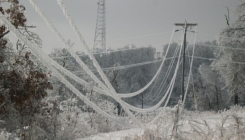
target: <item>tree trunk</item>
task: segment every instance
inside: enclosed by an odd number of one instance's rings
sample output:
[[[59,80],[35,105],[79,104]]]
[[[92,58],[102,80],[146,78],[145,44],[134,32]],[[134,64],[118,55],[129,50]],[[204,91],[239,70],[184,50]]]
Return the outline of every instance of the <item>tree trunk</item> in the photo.
[[[207,95],[206,95],[209,106],[210,111],[212,108],[210,101]]]
[[[237,92],[234,96],[234,104],[237,105],[238,105],[238,96]]]
[[[219,92],[217,86],[215,86],[216,94],[216,98],[217,106],[217,110],[221,110],[220,109],[219,103],[220,105],[219,100]]]

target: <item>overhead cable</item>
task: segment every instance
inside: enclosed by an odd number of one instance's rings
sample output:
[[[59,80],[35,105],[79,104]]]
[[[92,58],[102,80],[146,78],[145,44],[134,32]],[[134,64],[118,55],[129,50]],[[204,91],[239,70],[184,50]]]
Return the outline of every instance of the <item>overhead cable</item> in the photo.
[[[53,67],[50,63],[53,61],[50,62],[47,57],[42,54],[40,48],[36,45],[33,44],[17,30],[4,15],[0,12],[0,16],[2,20],[16,36],[25,43],[36,57],[40,59],[40,61],[44,64],[49,68],[51,68],[53,73],[60,81],[61,82],[65,84],[69,89],[79,97],[87,104],[91,106],[94,110],[106,117],[114,121],[123,126],[132,127],[136,127],[129,124],[127,124],[123,123],[116,118],[112,116],[105,112],[101,109],[95,104],[88,99],[79,91],[72,85],[71,86],[70,82],[65,79],[57,70],[53,69]]]
[[[101,77],[104,81],[106,85],[111,91],[112,92],[110,92],[116,101],[121,104],[121,105],[124,109],[127,114],[128,114],[130,118],[134,120],[136,124],[141,125],[142,125],[135,117],[129,109],[124,107],[124,101],[121,100],[117,95],[115,90],[102,70],[97,61],[89,49],[85,41],[77,27],[75,23],[71,17],[68,13],[68,11],[65,6],[63,2],[63,0],[57,0],[58,4],[63,12],[64,15],[68,21],[69,21],[70,25],[75,33],[83,44],[85,48],[85,49],[88,54],[94,65]],[[89,71],[91,72],[90,69]]]

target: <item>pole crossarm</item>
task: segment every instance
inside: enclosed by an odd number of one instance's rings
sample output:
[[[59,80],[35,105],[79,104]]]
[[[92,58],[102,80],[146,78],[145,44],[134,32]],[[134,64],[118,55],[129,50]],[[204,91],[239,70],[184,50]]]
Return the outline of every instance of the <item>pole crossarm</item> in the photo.
[[[184,26],[188,27],[187,28],[191,26],[197,26],[199,24],[195,23],[176,23],[173,25],[178,26],[186,27]]]

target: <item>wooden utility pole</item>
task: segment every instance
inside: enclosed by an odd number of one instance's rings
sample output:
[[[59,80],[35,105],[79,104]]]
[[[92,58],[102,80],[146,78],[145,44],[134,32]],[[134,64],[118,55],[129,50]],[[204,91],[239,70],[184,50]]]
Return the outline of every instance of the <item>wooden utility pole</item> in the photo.
[[[178,26],[182,26],[184,29],[184,39],[183,44],[184,48],[182,50],[182,59],[183,57],[182,62],[182,80],[181,89],[182,101],[183,103],[184,97],[184,82],[185,66],[185,57],[186,41],[186,36],[187,30],[188,28],[193,26],[197,26],[197,23],[187,23],[185,20],[185,23],[176,23],[173,25]],[[178,31],[177,29],[176,31]]]

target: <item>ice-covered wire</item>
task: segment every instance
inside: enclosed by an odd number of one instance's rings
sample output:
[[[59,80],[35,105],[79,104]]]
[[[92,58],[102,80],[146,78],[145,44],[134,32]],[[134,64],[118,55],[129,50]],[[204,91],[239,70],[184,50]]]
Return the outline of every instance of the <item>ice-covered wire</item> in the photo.
[[[169,76],[172,68],[175,61],[175,57],[176,57],[178,53],[177,52],[179,51],[179,47],[177,47],[174,53],[174,59],[171,60],[170,65],[166,73],[166,74],[163,79],[158,89],[155,94],[150,98],[152,98],[148,104],[151,104],[156,101],[161,93],[165,93],[167,89],[163,92],[162,91],[163,88],[167,81],[167,79]]]
[[[116,96],[115,96],[115,93],[113,87],[111,88],[110,84],[109,82],[109,88],[114,91],[113,92],[112,95],[113,93],[114,95],[113,95],[115,100],[117,101],[123,106],[126,104]],[[74,23],[75,22],[71,22],[72,21],[70,18],[69,22],[70,20],[70,23],[72,23],[72,26],[73,28],[79,36],[80,38],[80,40],[84,41],[79,31],[74,29],[77,29]],[[128,106],[124,108],[125,110],[131,118],[133,118],[129,111],[127,111],[130,106],[131,111],[132,110],[135,110],[133,109],[137,110],[137,108],[132,108],[132,106],[128,105],[126,105]],[[100,71],[100,67],[97,63],[97,69],[99,73],[101,73]],[[90,59],[91,57],[93,61],[93,55],[92,58],[89,49],[88,51],[88,52],[90,56]],[[95,58],[93,62],[95,63],[94,65],[96,66],[96,61]],[[102,77],[102,79],[104,79],[103,76],[103,71],[101,75]],[[67,11],[65,10],[64,10],[65,12]],[[137,120],[136,121],[137,123]]]
[[[177,62],[176,67],[173,78],[172,78],[171,82],[173,82],[173,84],[171,84],[171,91],[168,97],[166,103],[165,101],[165,106],[163,107],[166,107],[168,103],[171,96],[172,92],[175,82],[178,70],[180,65],[180,60],[182,59],[180,59],[183,47],[183,43],[182,42],[179,54],[179,57]],[[182,40],[183,42],[184,39],[184,35]],[[185,51],[184,49],[183,51]]]
[[[164,77],[163,80],[160,85],[157,91],[155,92],[157,93],[152,96],[152,100],[149,102],[148,103],[148,104],[152,104],[154,102],[159,98],[156,98],[161,96],[158,96],[162,93],[164,93],[165,93],[167,89],[163,92],[162,92],[163,86],[164,84],[165,86],[166,80],[169,76],[170,72],[170,71],[172,68],[175,61],[175,58],[179,49],[179,47],[177,47],[174,52],[174,56],[173,54],[174,59],[171,60],[170,65],[167,71],[167,73]],[[186,51],[188,49],[189,45],[188,43],[188,45]],[[181,38],[183,39],[183,35]],[[153,99],[154,98],[156,99]]]
[[[65,16],[69,22],[71,26],[75,32],[78,36],[80,40],[84,45],[87,52],[90,58],[93,62],[94,65],[98,71],[100,75],[112,92],[111,91],[112,96],[116,101],[120,103],[130,117],[133,118],[131,115],[133,114],[127,110],[130,108],[130,110],[141,111],[146,112],[151,110],[152,109],[159,107],[160,105],[158,104],[155,106],[149,109],[150,108],[143,110],[139,109],[136,107],[132,106],[125,102],[124,102],[119,98],[111,84],[101,69],[96,60],[88,48],[88,47],[81,34],[76,26],[74,22],[68,13],[66,8],[62,0],[57,0],[57,1],[63,12]],[[174,31],[173,32],[170,38],[172,38]],[[132,94],[128,96],[131,96],[132,98]],[[140,94],[141,92],[137,93]],[[164,59],[166,57],[165,55]],[[168,48],[169,50],[169,45]]]
[[[141,66],[155,63],[162,62],[162,60],[155,60],[151,61],[148,61],[140,63],[133,64],[120,66],[112,67],[102,68],[103,71],[113,70],[117,70],[128,69],[129,68]],[[85,73],[82,71],[73,71],[76,73]],[[94,69],[92,69],[90,70],[95,72],[97,70]],[[173,59],[173,57],[170,57],[165,60],[169,59]]]
[[[120,93],[119,96],[123,98],[127,98],[136,96],[137,95],[138,95],[146,90],[153,82],[159,74],[160,73],[164,63],[167,55],[169,51],[170,45],[174,35],[175,30],[175,26],[174,26],[171,36],[166,52],[165,57],[164,55],[163,60],[159,68],[154,76],[148,84],[139,90],[135,92],[129,93]]]
[[[158,80],[160,74],[158,74],[158,75],[149,93],[147,93],[147,95],[142,98],[139,99],[144,100],[145,100],[150,96],[151,96],[153,90]]]
[[[152,60],[154,61],[150,61],[139,63],[133,64],[120,66],[114,67],[112,67],[102,68],[103,71],[116,70],[128,69],[131,68],[141,66],[155,63],[162,62],[162,60]],[[168,60],[172,59],[170,60],[177,58],[175,57],[169,57],[164,60]],[[74,71],[74,73],[86,73],[84,72],[80,70],[81,71],[77,70],[79,71]],[[91,71],[95,72],[96,71],[95,69],[91,69]]]
[[[57,0],[57,1],[61,8],[65,16],[69,22],[71,26],[80,39],[80,40],[84,45],[86,50],[89,55],[90,59],[92,59],[94,64],[94,65],[98,71],[102,78],[105,82],[107,86],[111,89],[112,93],[112,95],[116,101],[118,101],[122,106],[128,114],[130,117],[130,115],[127,110],[130,108],[130,110],[136,111],[140,111],[144,112],[151,111],[149,110],[153,109],[158,106],[159,107],[160,105],[158,104],[155,106],[151,108],[145,109],[142,110],[136,107],[132,106],[125,102],[121,102],[123,101],[119,98],[118,99],[118,94],[117,96],[114,88],[113,88],[111,84],[106,77],[98,64],[96,60],[88,48],[88,47],[83,38],[81,34],[76,26],[74,22],[68,13],[65,6],[64,5],[62,0]],[[143,92],[143,91],[136,93],[131,93],[126,96],[130,96],[129,97],[135,96]],[[173,32],[171,36],[172,39],[174,31],[174,29]],[[154,80],[156,77],[156,76],[152,79]],[[167,50],[168,51],[169,49],[169,45]],[[166,57],[165,55],[164,59]],[[163,64],[164,63],[160,64],[163,65]]]
[[[127,103],[124,104],[131,109],[131,110],[143,113],[143,112],[147,112],[156,110],[165,100],[168,95],[172,93],[173,87],[175,83],[176,76],[179,68],[180,60],[181,52],[183,47],[183,43],[180,48],[179,56],[178,59],[176,69],[175,69],[173,78],[171,80],[170,85],[167,90],[164,96],[157,104],[149,108],[143,109],[138,108],[133,106],[131,106]],[[166,103],[169,101],[167,99]],[[165,104],[166,107],[167,104]]]
[[[181,48],[179,54],[179,56],[176,68],[173,76],[175,78],[172,78],[170,86],[170,90],[171,90],[170,94],[167,94],[164,95],[164,97],[165,99],[167,95],[168,95],[168,97],[167,101],[166,101],[164,106],[164,110],[162,110],[154,119],[145,125],[148,125],[153,122],[158,118],[163,115],[163,114],[165,111],[167,105],[171,96],[171,95],[174,85],[176,78],[177,72],[180,65],[179,66],[180,62],[180,58],[183,46],[183,44],[182,42]]]
[[[122,106],[124,106],[124,102],[117,97],[114,97],[115,100],[119,102]],[[129,114],[131,113],[130,112],[126,110],[130,110],[129,109],[125,107],[124,110],[125,108],[125,110],[131,118],[133,118],[133,116]],[[137,120],[133,120],[136,122],[137,122]],[[36,6],[37,6],[37,5],[36,4]],[[40,10],[40,9],[39,8],[39,10]],[[130,108],[130,105],[129,106]],[[129,113],[128,113],[128,112],[129,112]]]
[[[69,14],[68,11],[65,6],[63,2],[63,0],[57,0],[57,2],[61,9],[64,15],[68,21],[73,30],[80,40],[81,42],[84,46],[86,53],[88,53],[90,59],[92,60],[93,64],[104,81],[107,87],[112,91],[114,90],[112,89],[114,89],[104,73],[103,72],[100,67],[92,53],[89,49],[89,48],[82,35],[77,27],[75,23]]]
[[[71,17],[68,13],[68,12],[63,2],[63,0],[57,0],[58,3],[63,12],[63,13],[73,29],[76,34],[85,47],[86,50],[90,58],[91,60],[92,58],[93,63],[97,70],[100,75],[104,81],[111,91],[113,91],[112,94],[114,94],[117,92],[114,93],[115,89],[112,86],[108,79],[103,72],[101,68],[98,64],[96,60],[89,49],[85,41],[77,27]],[[133,93],[125,93],[118,96],[125,98],[126,98],[135,96],[141,93],[151,85],[151,84],[155,79],[159,72],[161,67],[160,67],[158,71],[154,77],[147,86],[146,86],[140,90]],[[172,38],[174,32],[173,30],[171,37]],[[162,66],[164,61],[163,61],[161,65]],[[165,55],[164,59],[166,57]],[[115,96],[117,96],[116,94]],[[169,46],[168,47],[169,49]]]
[[[150,95],[152,99],[157,95],[158,96],[157,94],[161,92],[163,87],[163,84],[164,86],[166,82],[168,77],[169,77],[170,71],[172,68],[175,60],[178,53],[177,53],[179,49],[179,46],[178,48],[177,46],[175,50],[172,58],[173,58],[171,61],[166,73],[162,81],[161,82],[159,87],[155,93],[158,93],[153,95],[152,97],[152,94],[151,96],[152,90],[149,92],[148,96],[147,96],[143,99],[147,99]]]
[[[98,79],[86,66],[76,54],[69,48],[68,50],[71,54],[80,65],[81,67],[85,69],[85,70],[90,76],[93,80],[99,84],[100,84],[101,87],[106,90],[105,85],[101,84],[101,81],[99,80]],[[59,33],[58,31],[52,24],[48,19],[42,12],[41,10],[35,2],[34,0],[30,0],[31,4],[33,5],[36,10],[41,16],[52,30],[57,34],[55,35],[58,35],[61,40],[62,38],[62,37]],[[142,125],[139,121],[135,119],[135,118],[129,110],[130,109],[125,108],[124,109],[130,117],[137,125]],[[116,97],[111,96],[117,101],[123,106],[123,101]],[[74,26],[76,30],[78,29]],[[80,37],[82,37],[81,34],[80,35],[79,33]],[[64,41],[63,42],[64,44]],[[98,67],[98,64],[97,65]],[[102,78],[103,80],[103,77]]]
[[[108,50],[110,51],[107,50],[107,52],[96,52],[94,53],[95,52],[91,53],[94,55],[99,54],[107,54],[116,52],[125,51],[133,50],[145,48],[147,47],[142,47],[136,48],[138,47],[134,48],[125,49],[115,50],[110,50],[112,51]],[[53,57],[53,59],[61,59],[65,57],[63,56],[59,57]],[[80,54],[77,56],[86,56],[86,54]],[[68,58],[73,56],[66,56]]]
[[[140,99],[144,100],[147,100],[149,97],[150,96],[152,95],[152,92],[158,80],[160,73],[159,73],[151,89],[149,93],[148,92],[146,96],[143,96],[145,97]],[[172,68],[171,66],[168,68],[167,72],[164,77],[160,85],[157,90],[158,93],[159,89],[161,89],[165,80],[166,76],[167,78],[169,74],[168,75],[168,71]],[[176,59],[175,58],[177,54],[176,52],[175,54],[176,50],[175,50],[173,57],[172,58],[174,59],[171,59],[171,61],[170,65],[172,64],[172,61]],[[163,50],[162,53],[163,55]],[[151,98],[153,98],[152,96]]]
[[[153,100],[149,101],[151,102],[147,104],[152,104],[153,102],[157,100],[157,98],[155,98],[156,96],[159,97],[159,95],[161,92],[163,88],[163,84],[164,86],[166,82],[166,80],[169,76],[171,68],[172,69],[174,62],[175,62],[175,58],[179,49],[179,48],[178,46],[175,50],[173,57],[174,59],[172,59],[169,67],[167,71],[167,73],[164,77],[163,80],[160,85],[158,89],[152,98]],[[165,93],[167,89],[163,92],[161,93]],[[181,38],[183,39],[183,35]],[[159,90],[160,88],[160,92]],[[154,97],[155,99],[153,99]]]
[[[99,86],[106,90],[107,90],[107,89],[103,83],[94,75],[84,63],[76,54],[71,48],[67,42],[64,38],[55,27],[47,17],[42,11],[38,5],[37,4],[35,0],[30,0],[30,4],[34,7],[35,11],[38,13],[48,26],[55,34],[61,41],[65,46],[67,50],[76,61],[82,69],[84,69],[87,74],[97,83],[99,84]]]
[[[240,38],[236,37],[230,37],[219,35],[215,34],[217,35],[211,34],[205,34],[198,32],[198,34],[206,35],[207,36],[211,36],[217,38],[227,38],[239,40],[245,40],[245,38],[243,37]]]
[[[219,46],[215,45],[210,45],[202,43],[196,43],[196,45],[199,45],[213,47],[218,47],[228,49],[241,51],[245,51],[245,48],[238,48],[228,47],[217,45]]]
[[[32,52],[43,64],[49,68],[51,68],[53,73],[60,81],[61,82],[65,84],[68,88],[80,98],[87,104],[91,106],[95,111],[110,119],[123,126],[132,127],[136,127],[130,124],[127,124],[123,123],[116,118],[112,116],[105,112],[87,98],[79,91],[68,81],[55,69],[53,67],[48,60],[41,52],[42,52],[38,46],[36,45],[34,45],[25,37],[14,27],[4,15],[0,12],[0,16],[2,20],[17,37],[18,38],[24,42],[29,48]]]
[[[108,88],[109,88],[111,92],[110,92],[112,96],[117,102],[121,104],[125,111],[128,115],[136,124],[141,125],[142,125],[135,117],[130,110],[126,107],[125,106],[125,102],[121,99],[120,98],[117,94],[115,90],[102,70],[97,61],[90,50],[89,49],[85,41],[77,27],[75,23],[69,14],[63,2],[63,0],[57,0],[58,4],[63,12],[64,15],[68,21],[69,21],[70,25],[75,33],[83,44],[85,48],[85,49],[93,63],[94,66],[97,70],[103,80]]]

